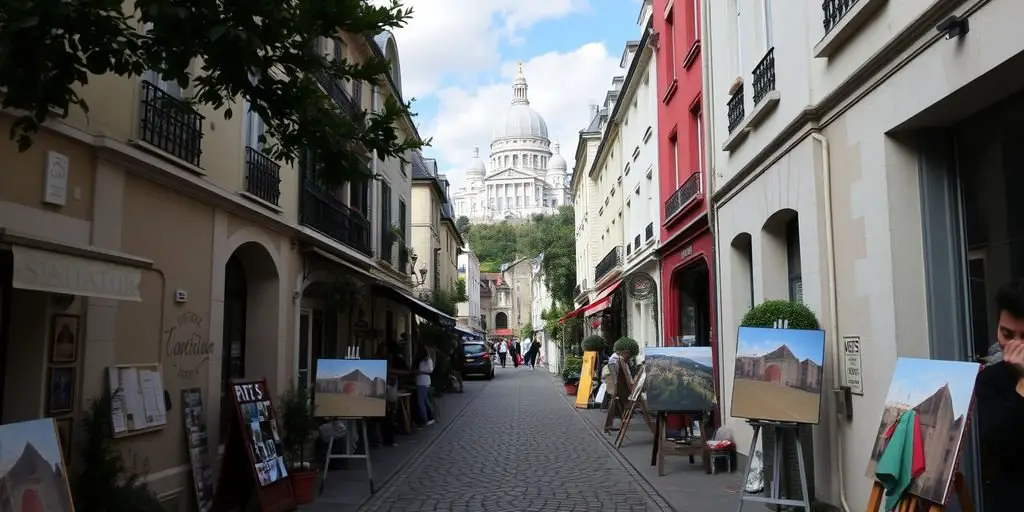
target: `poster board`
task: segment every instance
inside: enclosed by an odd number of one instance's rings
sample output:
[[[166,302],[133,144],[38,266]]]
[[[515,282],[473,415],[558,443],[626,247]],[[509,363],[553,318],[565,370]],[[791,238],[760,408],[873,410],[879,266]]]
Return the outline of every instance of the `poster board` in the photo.
[[[230,429],[235,430],[228,437],[221,469],[214,510],[251,510],[249,500],[256,501],[261,512],[283,512],[295,510],[296,506],[280,443],[276,411],[271,400],[272,395],[265,379],[233,379],[229,385],[228,392],[230,407],[221,413],[232,414]]]
[[[167,423],[167,405],[160,363],[144,364],[116,365],[108,368],[108,379],[111,396],[111,417],[113,437],[119,438],[162,429]]]
[[[209,512],[213,509],[214,491],[213,480],[204,410],[203,405],[201,388],[195,387],[182,390],[182,404],[184,428],[193,477],[194,489],[197,501],[196,509],[200,512]]]
[[[598,352],[594,351],[586,351],[583,356],[582,365],[575,403],[577,408],[588,408],[593,385],[593,378],[596,366]]]

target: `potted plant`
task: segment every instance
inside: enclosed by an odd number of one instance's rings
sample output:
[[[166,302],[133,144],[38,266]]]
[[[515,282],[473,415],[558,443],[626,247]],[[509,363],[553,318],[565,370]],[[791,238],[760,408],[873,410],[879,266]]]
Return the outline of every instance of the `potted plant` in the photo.
[[[790,329],[815,330],[819,328],[819,323],[813,312],[803,304],[784,300],[768,300],[753,308],[744,315],[740,325],[746,327],[757,327],[770,328],[775,326],[775,322],[779,320],[786,321]]]
[[[590,351],[603,352],[608,344],[602,336],[595,334],[583,338],[582,345],[583,352]]]
[[[313,449],[311,445],[318,428],[308,390],[305,386],[297,386],[286,391],[280,396],[279,412],[282,434],[281,444],[283,449],[296,504],[307,504],[313,501],[317,473],[312,464]]]
[[[566,357],[562,372],[563,383],[567,394],[571,396],[577,394],[577,385],[581,374],[582,366],[582,359],[574,356]]]

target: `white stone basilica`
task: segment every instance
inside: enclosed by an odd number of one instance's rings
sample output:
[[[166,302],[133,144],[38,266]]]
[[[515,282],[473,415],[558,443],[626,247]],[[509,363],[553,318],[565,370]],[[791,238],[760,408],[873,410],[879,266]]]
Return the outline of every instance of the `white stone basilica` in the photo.
[[[457,216],[466,216],[474,223],[490,223],[508,220],[528,219],[532,214],[557,214],[557,208],[570,202],[570,183],[566,161],[559,153],[559,143],[551,147],[546,121],[530,106],[527,93],[528,87],[520,64],[518,73],[513,85],[513,98],[503,121],[495,129],[490,146],[490,172],[480,157],[478,147],[474,147],[473,159],[466,172],[466,185],[452,196]]]

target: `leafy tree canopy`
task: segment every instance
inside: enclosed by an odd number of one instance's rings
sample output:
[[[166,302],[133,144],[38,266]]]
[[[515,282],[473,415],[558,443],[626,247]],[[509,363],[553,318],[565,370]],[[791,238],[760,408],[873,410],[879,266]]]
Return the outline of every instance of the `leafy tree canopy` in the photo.
[[[464,236],[468,235],[470,228],[470,219],[466,216],[459,216],[456,220],[456,229]]]
[[[173,80],[192,92],[190,102],[223,111],[225,118],[231,118],[234,98],[244,98],[265,122],[269,156],[291,162],[308,149],[314,153],[323,179],[330,181],[366,180],[369,176],[362,155],[375,151],[379,157],[401,157],[407,150],[424,146],[424,140],[400,140],[394,125],[410,115],[409,104],[388,97],[379,113],[347,112],[329,100],[319,84],[355,80],[381,83],[391,67],[379,54],[362,62],[326,59],[315,42],[336,37],[340,31],[364,37],[404,25],[413,13],[395,0],[381,7],[362,0],[288,0],[220,0],[212,3],[189,0],[134,0],[126,10],[121,0],[85,0],[63,1],[5,0],[0,3],[0,88],[6,89],[0,106],[23,112],[12,125],[10,136],[24,152],[48,115],[54,110],[66,116],[74,106],[88,112],[88,105],[77,91],[95,75],[111,74],[136,78],[151,69],[165,80]],[[192,63],[199,63],[198,73],[193,70]]]
[[[545,273],[545,283],[557,303],[564,306],[573,306],[573,290],[576,284],[575,223],[573,206],[561,206],[557,214],[545,216],[538,215],[531,218],[529,222],[514,224],[507,222],[471,226],[470,244],[479,260],[481,272],[499,272],[501,263],[510,263],[524,257],[534,257],[541,253],[545,255],[542,266]]]

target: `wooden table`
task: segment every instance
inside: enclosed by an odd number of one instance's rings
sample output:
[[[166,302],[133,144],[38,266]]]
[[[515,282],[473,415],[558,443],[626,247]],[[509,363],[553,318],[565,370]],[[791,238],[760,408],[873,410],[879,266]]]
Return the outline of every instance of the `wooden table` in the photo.
[[[397,401],[399,417],[404,434],[412,434],[411,402],[411,393],[407,392],[399,392]]]

